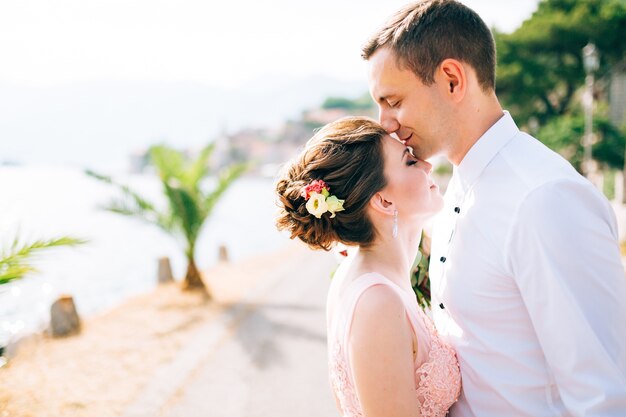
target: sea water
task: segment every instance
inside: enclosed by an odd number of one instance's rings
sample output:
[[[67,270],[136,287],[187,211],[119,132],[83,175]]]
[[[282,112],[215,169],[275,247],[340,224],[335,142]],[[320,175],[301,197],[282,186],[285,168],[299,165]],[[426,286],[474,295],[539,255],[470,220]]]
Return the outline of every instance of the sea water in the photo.
[[[35,264],[39,272],[0,287],[0,347],[30,332],[44,330],[48,326],[50,304],[61,294],[72,294],[82,318],[113,307],[129,296],[149,291],[157,282],[157,259],[164,256],[169,256],[175,278],[185,274],[184,242],[170,236],[157,227],[141,220],[104,211],[102,207],[121,194],[113,187],[86,176],[81,169],[60,167],[3,166],[0,170],[0,248],[6,249],[17,235],[26,242],[66,235],[89,240],[86,244],[73,248],[60,248],[42,252]],[[205,224],[196,247],[196,262],[201,269],[210,268],[217,260],[218,246],[225,245],[232,261],[275,251],[288,242],[288,238],[275,230],[273,222],[276,211],[273,190],[273,179],[262,177],[241,177],[224,195]],[[162,207],[165,203],[158,178],[148,174],[124,174],[113,177],[118,181],[127,184]]]

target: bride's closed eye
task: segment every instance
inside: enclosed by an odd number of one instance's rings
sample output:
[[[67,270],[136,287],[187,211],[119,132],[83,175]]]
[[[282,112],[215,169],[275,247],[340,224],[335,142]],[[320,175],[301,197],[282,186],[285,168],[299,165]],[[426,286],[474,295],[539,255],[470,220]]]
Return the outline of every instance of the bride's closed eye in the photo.
[[[414,155],[413,150],[411,147],[407,146],[405,149],[404,154],[406,157],[406,165],[409,166],[415,165],[418,161],[419,159]]]

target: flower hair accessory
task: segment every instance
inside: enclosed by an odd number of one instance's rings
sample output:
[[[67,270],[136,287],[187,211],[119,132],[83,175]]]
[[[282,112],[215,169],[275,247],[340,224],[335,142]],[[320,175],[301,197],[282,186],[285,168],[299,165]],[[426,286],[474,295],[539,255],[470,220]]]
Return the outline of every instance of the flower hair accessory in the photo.
[[[329,212],[331,213],[330,218],[334,218],[336,213],[344,210],[343,204],[345,200],[340,200],[334,195],[330,195],[330,187],[322,180],[315,180],[303,188],[301,195],[307,202],[306,207],[308,212],[317,218],[321,218],[322,214]]]

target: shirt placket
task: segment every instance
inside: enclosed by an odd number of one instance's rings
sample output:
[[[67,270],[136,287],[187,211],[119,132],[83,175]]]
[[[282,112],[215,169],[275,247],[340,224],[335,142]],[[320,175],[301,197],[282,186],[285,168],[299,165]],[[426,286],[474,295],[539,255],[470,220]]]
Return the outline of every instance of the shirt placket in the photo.
[[[431,261],[433,261],[441,263],[440,267],[441,275],[438,288],[435,290],[440,303],[435,307],[445,311],[445,305],[443,301],[443,289],[447,284],[447,265],[449,265],[450,259],[450,251],[452,244],[458,225],[458,220],[463,212],[463,203],[465,199],[466,193],[462,191],[460,184],[455,185],[453,200],[453,204],[447,205],[446,210],[452,210],[452,212],[447,214],[449,221],[446,223],[449,225],[448,230],[449,235],[441,253],[439,254],[439,258]]]

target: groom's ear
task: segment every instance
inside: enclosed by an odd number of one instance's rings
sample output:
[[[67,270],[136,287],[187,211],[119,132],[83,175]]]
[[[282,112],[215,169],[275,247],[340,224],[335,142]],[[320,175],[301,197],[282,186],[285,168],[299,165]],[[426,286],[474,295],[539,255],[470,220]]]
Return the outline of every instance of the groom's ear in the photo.
[[[376,211],[382,214],[389,215],[393,215],[394,210],[395,206],[392,202],[388,201],[382,193],[378,191],[370,200],[370,206]]]
[[[467,86],[467,75],[464,67],[462,63],[455,59],[444,59],[439,66],[439,73],[442,83],[441,83],[446,89],[447,96],[451,98],[455,102],[459,102],[464,97]]]

